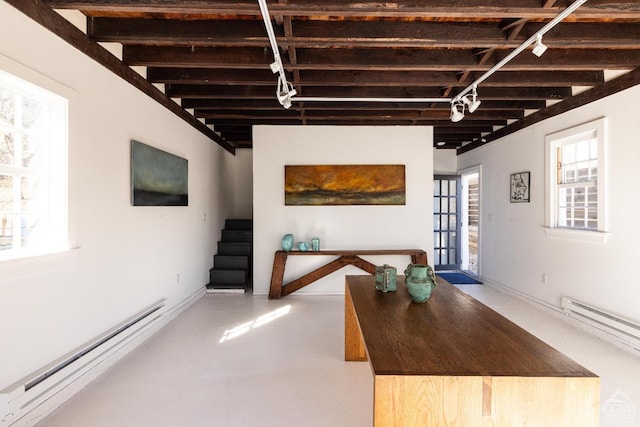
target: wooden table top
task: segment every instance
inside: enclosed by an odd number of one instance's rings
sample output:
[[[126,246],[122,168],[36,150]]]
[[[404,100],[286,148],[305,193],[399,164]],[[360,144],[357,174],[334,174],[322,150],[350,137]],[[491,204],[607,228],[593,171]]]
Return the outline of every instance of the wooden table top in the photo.
[[[571,377],[596,377],[596,375],[496,312],[438,277],[438,285],[428,301],[421,304],[412,302],[405,285],[403,276],[398,276],[396,292],[383,293],[375,290],[375,278],[371,276],[346,276],[346,281],[366,347],[372,369],[375,375],[423,375],[478,376]]]

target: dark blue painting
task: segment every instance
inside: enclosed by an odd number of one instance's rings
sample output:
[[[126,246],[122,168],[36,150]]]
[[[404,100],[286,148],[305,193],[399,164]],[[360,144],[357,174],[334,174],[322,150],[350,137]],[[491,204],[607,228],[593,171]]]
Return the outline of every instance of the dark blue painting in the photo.
[[[132,205],[137,206],[188,206],[188,160],[136,141],[131,140],[131,169]]]

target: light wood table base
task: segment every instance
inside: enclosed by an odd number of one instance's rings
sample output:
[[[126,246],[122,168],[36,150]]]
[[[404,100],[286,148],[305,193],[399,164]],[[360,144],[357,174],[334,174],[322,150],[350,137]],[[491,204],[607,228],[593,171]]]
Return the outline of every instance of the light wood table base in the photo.
[[[399,276],[397,292],[386,294],[375,290],[375,280],[366,276],[347,276],[345,295],[345,361],[369,361],[374,377],[374,427],[445,426],[506,426],[522,426],[585,427],[598,425],[600,384],[597,376],[492,310],[440,279],[430,300],[422,305],[411,302],[403,280]]]

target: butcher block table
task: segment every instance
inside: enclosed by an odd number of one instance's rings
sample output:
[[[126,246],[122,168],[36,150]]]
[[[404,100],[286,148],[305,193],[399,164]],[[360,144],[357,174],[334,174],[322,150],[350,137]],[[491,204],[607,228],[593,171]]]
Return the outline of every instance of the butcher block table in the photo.
[[[385,293],[375,290],[375,276],[346,276],[345,305],[345,361],[369,361],[374,378],[374,426],[438,426],[507,426],[585,427],[598,425],[599,415],[600,381],[596,375],[507,319],[440,278],[431,298],[425,303],[419,304],[411,301],[402,276],[398,276],[397,291]]]

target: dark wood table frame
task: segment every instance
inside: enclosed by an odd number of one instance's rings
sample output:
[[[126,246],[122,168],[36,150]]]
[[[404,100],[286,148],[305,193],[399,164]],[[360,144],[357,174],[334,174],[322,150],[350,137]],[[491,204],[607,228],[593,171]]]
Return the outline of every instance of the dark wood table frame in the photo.
[[[276,251],[274,261],[269,293],[269,299],[279,299],[280,297],[288,295],[337,270],[348,265],[353,265],[361,269],[370,274],[374,275],[376,266],[370,262],[363,259],[359,256],[371,255],[375,256],[386,255],[410,255],[412,264],[427,264],[427,255],[425,251],[420,249],[384,249],[382,250],[323,250],[314,252],[312,251],[292,251],[288,252],[284,251]],[[321,255],[338,256],[338,258],[307,274],[283,285],[283,281],[286,262],[289,256],[318,256]]]
[[[345,280],[345,361],[369,361],[373,375],[374,427],[451,426],[461,427],[496,426],[513,426],[596,427],[599,420],[600,381],[596,375],[491,309],[440,278],[437,287],[429,300],[421,304],[412,302],[402,276],[397,276],[397,291],[384,293],[375,290],[375,279],[370,276],[348,276]]]

